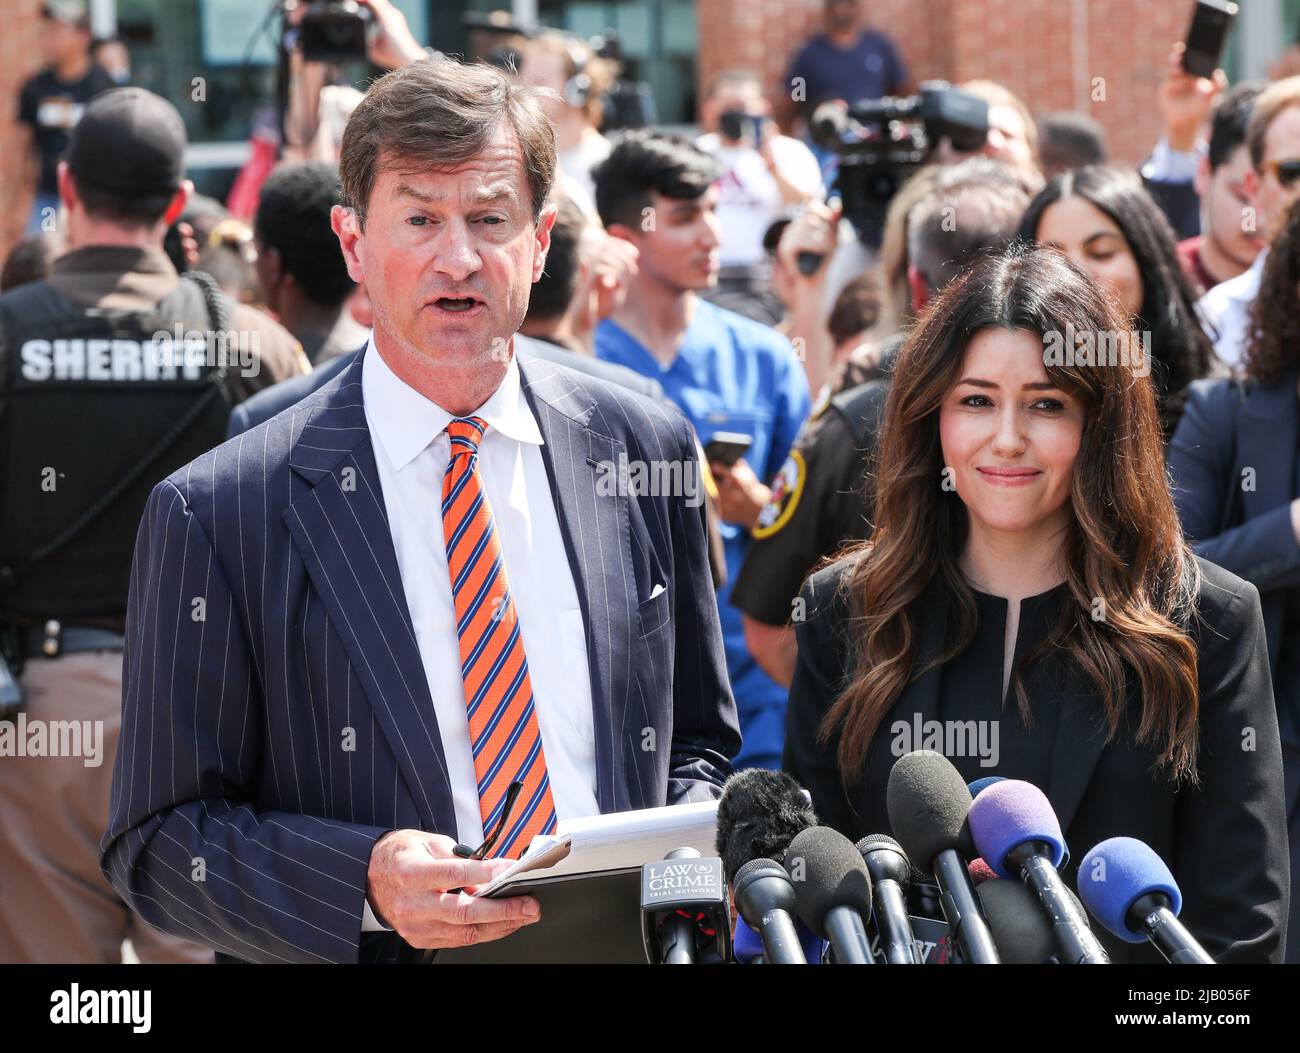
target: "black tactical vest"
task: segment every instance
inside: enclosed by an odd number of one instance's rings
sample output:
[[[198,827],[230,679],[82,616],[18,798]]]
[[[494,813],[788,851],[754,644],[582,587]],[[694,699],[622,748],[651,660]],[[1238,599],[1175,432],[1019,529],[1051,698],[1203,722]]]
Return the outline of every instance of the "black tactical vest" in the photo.
[[[213,339],[211,332],[229,333],[228,303],[207,274],[189,275],[149,313],[78,308],[44,283],[22,286],[0,298],[0,319],[6,351],[6,406],[0,422],[0,618],[29,620],[119,617],[126,612],[129,575],[138,525],[151,488],[161,479],[224,440],[230,408],[226,384],[225,338]]]

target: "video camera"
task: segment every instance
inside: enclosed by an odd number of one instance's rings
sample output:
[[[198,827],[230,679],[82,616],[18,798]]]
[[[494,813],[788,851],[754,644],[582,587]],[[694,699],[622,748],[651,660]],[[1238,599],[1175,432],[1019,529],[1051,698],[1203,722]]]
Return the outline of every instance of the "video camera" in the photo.
[[[946,138],[956,152],[971,152],[983,146],[988,134],[988,103],[943,81],[923,82],[918,95],[906,98],[885,97],[877,100],[865,100],[846,106],[842,103],[826,103],[815,109],[810,126],[815,142],[838,153],[837,176],[833,188],[841,197],[844,216],[851,222],[861,242],[875,249],[880,245],[888,204],[903,182],[930,159],[936,147]]]
[[[364,61],[367,55],[367,36],[373,16],[371,10],[350,0],[312,0],[308,4],[300,25],[300,45],[305,61],[334,62]]]

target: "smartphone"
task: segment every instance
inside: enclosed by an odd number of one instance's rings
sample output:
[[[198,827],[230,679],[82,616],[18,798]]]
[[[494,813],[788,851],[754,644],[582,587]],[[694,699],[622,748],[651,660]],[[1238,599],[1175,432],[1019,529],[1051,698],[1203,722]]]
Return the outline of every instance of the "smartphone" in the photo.
[[[751,437],[742,433],[716,432],[705,446],[706,459],[711,463],[720,463],[728,467],[734,466],[747,452],[753,441]]]
[[[731,141],[746,140],[753,146],[761,142],[764,125],[768,118],[762,115],[751,115],[741,110],[728,110],[719,115],[719,130],[724,138]]]
[[[1195,76],[1209,78],[1219,66],[1225,43],[1238,9],[1238,5],[1227,0],[1198,0],[1188,32],[1182,60],[1184,71]]]

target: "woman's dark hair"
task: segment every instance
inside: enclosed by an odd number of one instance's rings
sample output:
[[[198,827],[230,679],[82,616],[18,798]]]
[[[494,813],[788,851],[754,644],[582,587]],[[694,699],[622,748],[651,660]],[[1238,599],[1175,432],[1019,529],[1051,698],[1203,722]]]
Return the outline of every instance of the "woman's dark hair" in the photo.
[[[1279,383],[1289,371],[1300,367],[1300,200],[1290,206],[1283,225],[1273,242],[1264,265],[1259,292],[1251,307],[1243,369],[1248,376],[1266,384]]]
[[[934,666],[952,659],[971,643],[978,616],[972,589],[958,566],[970,529],[966,507],[956,492],[945,488],[939,421],[943,403],[960,377],[967,346],[977,334],[990,330],[1022,331],[1043,339],[1045,371],[1055,384],[1082,403],[1084,422],[1069,495],[1073,515],[1061,544],[1068,591],[1059,622],[1040,646],[1017,663],[1014,681],[1021,714],[1028,723],[1029,711],[1022,676],[1025,666],[1052,652],[1063,653],[1081,669],[1102,700],[1111,739],[1122,727],[1130,684],[1140,705],[1135,732],[1137,742],[1150,745],[1174,778],[1196,780],[1198,693],[1197,651],[1188,631],[1199,583],[1199,569],[1183,537],[1167,482],[1153,386],[1141,370],[1126,364],[1099,364],[1095,357],[1048,355],[1048,346],[1068,331],[1078,335],[1129,330],[1116,305],[1085,274],[1056,250],[1019,245],[977,262],[954,282],[920,320],[897,355],[878,451],[875,535],[851,552],[856,561],[845,582],[853,618],[847,628],[856,649],[855,671],[821,724],[820,735],[827,745],[839,734],[838,760],[846,785],[865,763],[871,739],[908,684],[933,666],[917,669],[922,596],[936,586],[946,609],[947,638]]]
[[[1021,222],[1021,236],[1035,242],[1044,212],[1053,204],[1071,195],[1080,196],[1109,217],[1118,226],[1138,266],[1143,296],[1136,323],[1139,330],[1150,332],[1153,374],[1164,430],[1168,435],[1181,412],[1188,384],[1210,374],[1216,365],[1213,349],[1198,320],[1193,289],[1183,273],[1177,256],[1175,236],[1163,212],[1132,173],[1115,167],[1091,166],[1076,171],[1063,173],[1052,179],[1030,204]]]

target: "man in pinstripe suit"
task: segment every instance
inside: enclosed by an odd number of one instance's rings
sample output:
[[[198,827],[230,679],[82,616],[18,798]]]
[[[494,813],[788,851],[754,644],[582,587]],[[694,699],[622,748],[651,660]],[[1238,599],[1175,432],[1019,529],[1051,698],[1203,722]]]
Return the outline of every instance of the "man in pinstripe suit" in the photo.
[[[138,532],[128,620],[123,725],[102,864],[118,891],[151,924],[214,947],[221,956],[246,961],[406,961],[420,948],[460,946],[504,937],[539,919],[534,899],[477,900],[453,890],[489,881],[508,861],[464,859],[454,848],[496,834],[494,853],[516,856],[562,818],[716,797],[740,743],[709,572],[692,431],[675,409],[545,361],[515,359],[512,341],[544,262],[555,209],[544,206],[555,165],[553,134],[534,96],[492,68],[428,59],[380,79],[351,116],[342,149],[343,201],[332,220],[353,279],[366,282],[375,312],[372,340],[352,364],[308,399],[198,459],[155,488]],[[629,478],[678,480],[666,493],[626,485]]]

